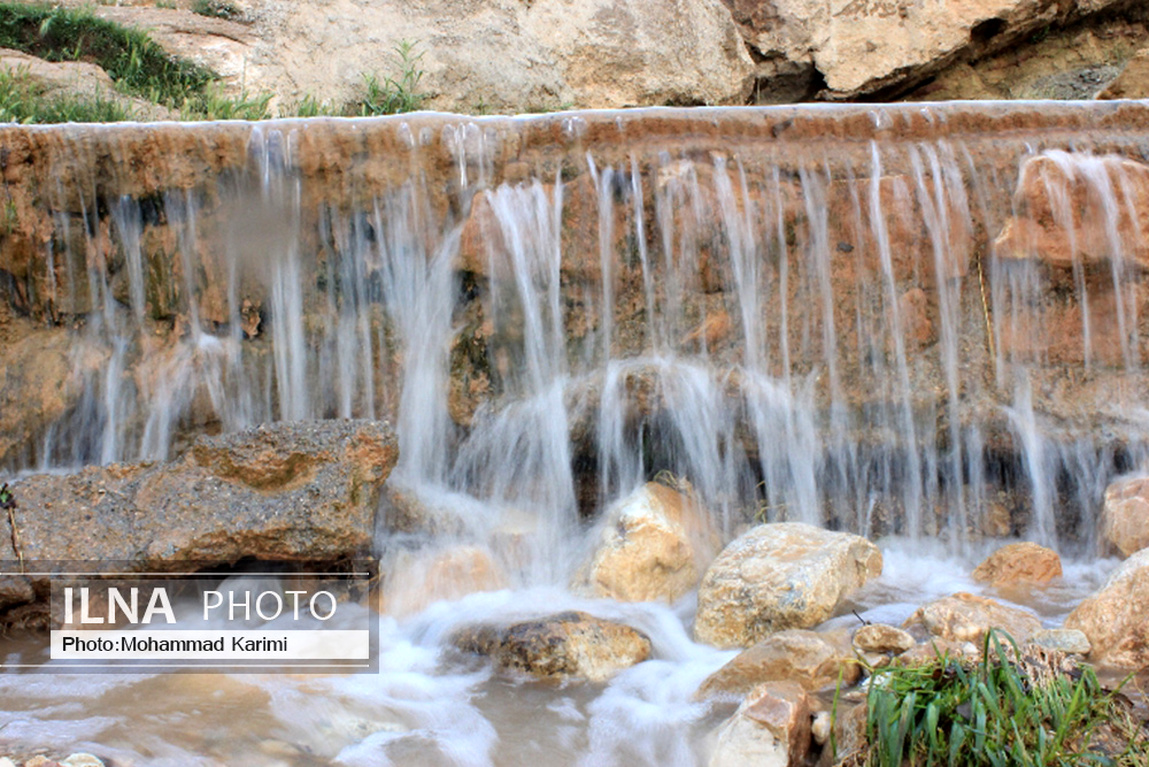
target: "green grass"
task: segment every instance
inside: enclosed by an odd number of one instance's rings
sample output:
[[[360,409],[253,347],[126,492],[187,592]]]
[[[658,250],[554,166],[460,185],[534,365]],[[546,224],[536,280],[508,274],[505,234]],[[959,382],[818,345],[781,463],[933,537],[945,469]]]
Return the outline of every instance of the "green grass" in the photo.
[[[417,111],[421,107],[426,95],[418,93],[418,87],[424,71],[418,67],[424,52],[415,53],[416,43],[402,41],[396,46],[395,51],[398,61],[398,77],[386,77],[381,81],[374,74],[364,74],[366,94],[357,111],[360,116],[373,116],[395,114]]]
[[[216,77],[212,72],[187,61],[171,57],[142,31],[128,28],[100,18],[85,10],[7,3],[0,3],[0,47],[13,48],[50,61],[85,61],[101,66],[123,92],[177,109],[201,97],[207,87]]]
[[[234,4],[225,0],[194,0],[191,10],[195,13],[203,16],[219,18],[227,20],[235,19],[242,16],[242,11]]]
[[[860,763],[880,767],[943,765],[950,767],[1068,767],[1080,765],[1144,766],[1149,763],[1149,737],[1117,693],[1104,689],[1088,666],[1073,674],[1052,674],[1037,678],[1007,658],[1020,656],[1012,639],[1004,635],[1008,650],[994,632],[987,637],[982,661],[970,666],[944,657],[921,667],[888,667],[875,672],[869,689],[867,735],[870,748]]]
[[[0,71],[0,122],[15,122],[23,124],[80,122],[97,123],[116,122],[134,119],[131,111],[118,102],[96,96],[84,97],[73,95],[45,96],[43,89],[31,82],[23,71]]]

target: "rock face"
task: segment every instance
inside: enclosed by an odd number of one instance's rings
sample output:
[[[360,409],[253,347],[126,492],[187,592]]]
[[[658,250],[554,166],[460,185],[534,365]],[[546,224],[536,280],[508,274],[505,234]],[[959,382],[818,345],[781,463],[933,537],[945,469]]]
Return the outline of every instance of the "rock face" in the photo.
[[[1064,628],[1080,630],[1087,636],[1092,648],[1089,660],[1100,665],[1126,669],[1142,669],[1149,665],[1149,550],[1143,549],[1124,561],[1095,595],[1081,603],[1066,619]]]
[[[709,767],[739,767],[752,764],[761,767],[784,767],[803,763],[811,743],[811,715],[809,701],[802,686],[785,682],[772,682],[757,686],[744,700],[737,711],[720,729],[716,745],[709,762]]]
[[[720,647],[747,647],[775,632],[791,628],[809,628],[829,618],[844,598],[881,573],[882,557],[876,546],[859,536],[828,531],[799,523],[778,523],[758,526],[739,537],[723,550],[706,573],[699,589],[699,604],[694,631],[697,640]]]
[[[990,584],[996,587],[1004,587],[1028,584],[1043,584],[1063,574],[1059,555],[1050,549],[1031,542],[1022,542],[1008,545],[997,550],[975,568],[971,576],[977,581]]]
[[[846,685],[852,683],[859,674],[859,666],[840,649],[815,632],[803,630],[786,630],[773,635],[745,650],[705,680],[695,694],[696,699],[702,700],[718,695],[744,695],[761,683],[781,681],[796,683],[806,690],[815,691],[834,684],[841,678]]]
[[[622,670],[648,659],[651,653],[651,641],[645,634],[628,626],[592,616],[582,612],[571,611],[504,626],[481,625],[464,629],[452,637],[452,643],[462,651],[491,657],[501,669],[548,681],[576,681],[605,682]]]
[[[1149,477],[1137,477],[1120,480],[1113,483],[1106,489],[1101,519],[1103,539],[1127,557],[1140,550],[1149,547]]]
[[[1101,99],[1138,99],[1149,98],[1149,48],[1138,52],[1126,65],[1119,76],[1110,83],[1097,97]]]
[[[651,481],[608,510],[602,524],[597,546],[590,560],[581,570],[576,585],[584,587],[594,596],[629,602],[646,601],[675,601],[695,588],[718,548],[719,540],[711,524],[708,511],[700,507],[697,497]]]
[[[380,489],[398,458],[396,437],[384,422],[327,421],[276,424],[222,436],[199,438],[183,458],[167,464],[114,465],[87,468],[73,475],[32,475],[13,484],[20,552],[26,560],[68,561],[111,560],[157,570],[181,562],[230,564],[244,557],[285,561],[333,561],[369,551]],[[1,559],[16,559],[10,550]],[[6,535],[0,547],[10,547]]]
[[[1032,614],[1016,608],[1008,607],[994,600],[965,593],[958,593],[934,601],[918,609],[906,622],[905,627],[911,631],[919,630],[928,635],[951,641],[972,643],[979,648],[990,628],[1006,631],[1020,645],[1042,628],[1040,620]]]

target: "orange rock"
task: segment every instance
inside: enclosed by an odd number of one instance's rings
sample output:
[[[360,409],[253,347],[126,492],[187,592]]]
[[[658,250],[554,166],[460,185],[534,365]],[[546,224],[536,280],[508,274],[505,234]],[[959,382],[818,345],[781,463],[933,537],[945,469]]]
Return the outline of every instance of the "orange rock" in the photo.
[[[1026,584],[1043,584],[1063,574],[1059,555],[1050,549],[1031,542],[1018,542],[998,549],[975,568],[972,574],[974,580],[998,587]]]

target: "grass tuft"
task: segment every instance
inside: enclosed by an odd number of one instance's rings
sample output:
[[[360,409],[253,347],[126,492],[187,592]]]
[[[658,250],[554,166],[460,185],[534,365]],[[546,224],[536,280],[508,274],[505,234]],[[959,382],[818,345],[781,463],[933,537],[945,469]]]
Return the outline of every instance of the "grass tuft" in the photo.
[[[944,657],[920,667],[889,667],[875,671],[868,689],[868,750],[857,763],[879,767],[903,767],[907,765],[945,765],[949,767],[1069,767],[1078,765],[1143,766],[1149,763],[1149,734],[1133,717],[1127,700],[1118,692],[1105,689],[1088,666],[1066,672],[1057,670],[1033,673],[1010,636],[991,631],[986,639],[982,660],[972,666]]]
[[[374,116],[404,113],[416,111],[421,108],[425,95],[418,92],[419,83],[424,73],[419,67],[424,52],[415,53],[416,43],[402,41],[395,48],[399,66],[399,74],[396,78],[388,77],[380,81],[376,75],[365,74],[366,95],[360,105],[359,112],[360,116]]]
[[[97,96],[88,97],[62,94],[54,96],[45,94],[42,88],[31,81],[24,71],[0,71],[0,122],[15,122],[23,124],[76,123],[103,123],[124,121],[134,119],[131,110],[118,102]]]

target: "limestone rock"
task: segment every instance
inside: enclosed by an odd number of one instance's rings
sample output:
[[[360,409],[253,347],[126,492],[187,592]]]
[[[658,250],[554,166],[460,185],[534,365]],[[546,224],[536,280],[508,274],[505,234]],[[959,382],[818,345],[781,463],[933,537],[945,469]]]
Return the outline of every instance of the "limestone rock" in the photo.
[[[829,618],[844,598],[881,573],[882,555],[875,545],[857,535],[828,531],[800,523],[760,524],[731,543],[720,553],[704,576],[699,591],[699,604],[694,631],[697,640],[720,647],[746,647],[774,632],[790,628],[809,628]]]
[[[402,616],[418,612],[433,602],[441,600],[456,600],[471,593],[507,588],[508,580],[502,569],[485,549],[468,545],[455,545],[440,549],[413,554],[402,552],[383,564],[383,569],[387,574],[383,595],[384,611],[393,615]]]
[[[1140,550],[1149,546],[1149,477],[1137,477],[1114,481],[1106,489],[1102,514],[1102,535],[1106,541],[1127,557]]]
[[[736,712],[720,729],[716,745],[709,762],[710,767],[740,767],[748,764],[783,767],[793,764],[802,764],[811,743],[811,726],[810,705],[804,689],[797,684],[785,682],[772,682],[757,686],[748,694]]]
[[[855,662],[839,649],[815,632],[804,630],[787,630],[772,635],[745,650],[705,680],[695,694],[696,699],[702,700],[718,695],[731,694],[744,695],[756,686],[765,682],[786,681],[799,684],[806,690],[815,691],[834,684],[841,678],[846,685],[852,683],[859,676],[859,668]]]
[[[979,648],[990,628],[994,628],[1008,633],[1020,645],[1042,628],[1040,620],[1032,614],[1017,608],[1008,607],[994,600],[965,593],[958,593],[934,601],[920,608],[906,621],[905,627],[912,630],[917,628],[932,636],[957,642],[970,642]]]
[[[895,657],[891,663],[898,666],[913,667],[931,664],[937,660],[943,658],[976,661],[981,657],[981,648],[971,642],[965,641],[959,641],[937,637],[932,637],[927,641],[916,645],[909,650]]]
[[[1129,669],[1139,669],[1149,666],[1149,549],[1142,549],[1131,556],[1118,567],[1098,592],[1080,604],[1066,619],[1064,628],[1081,630],[1087,637],[1093,648],[1088,660],[1099,665]]]
[[[1073,629],[1044,629],[1033,634],[1028,641],[1032,644],[1050,650],[1079,655],[1088,655],[1091,651],[1091,645],[1088,638],[1082,631]]]
[[[655,482],[649,482],[610,509],[602,522],[597,546],[590,560],[580,571],[581,581],[593,596],[628,602],[649,601],[675,601],[696,587],[703,571],[718,550],[719,540],[710,522],[708,511],[700,506],[693,493],[687,494]]]
[[[902,653],[913,647],[916,643],[912,635],[901,629],[883,624],[868,624],[858,629],[852,639],[854,646],[862,652],[873,653]]]
[[[999,587],[1026,584],[1044,584],[1063,573],[1060,558],[1057,553],[1047,548],[1031,542],[1020,542],[1007,545],[997,550],[975,568],[972,574],[973,580]]]
[[[285,561],[332,561],[367,552],[371,543],[379,491],[399,455],[396,438],[386,423],[366,421],[284,422],[221,436],[199,438],[185,456],[171,463],[88,467],[72,475],[32,475],[12,484],[19,505],[15,513],[23,556],[28,560],[66,561],[109,560],[132,563],[143,568],[160,568],[180,561],[231,563],[245,557]]]
[[[1149,98],[1149,48],[1140,51],[1127,62],[1120,75],[1096,96],[1100,99],[1140,99]]]
[[[718,3],[696,0],[669,3],[638,0],[533,0],[463,0],[451,4],[448,12],[436,2],[362,4],[352,0],[332,0],[280,3],[273,0],[252,0],[251,27],[242,32],[220,29],[208,30],[226,51],[217,66],[244,61],[244,83],[249,91],[274,91],[285,106],[309,94],[337,105],[363,98],[364,76],[397,77],[403,65],[395,52],[400,43],[416,41],[414,66],[423,73],[417,90],[428,97],[426,107],[456,111],[488,110],[512,113],[574,105],[582,108],[639,105],[744,103],[752,85],[754,64],[727,10]],[[160,20],[153,15],[139,23],[162,30],[175,16]],[[175,51],[170,34],[162,33],[157,39]]]
[[[468,627],[455,634],[451,640],[455,647],[465,652],[489,656],[502,669],[530,676],[540,680],[605,682],[622,670],[648,659],[651,653],[651,641],[645,634],[631,627],[576,611],[570,611],[504,626],[484,625]]]

